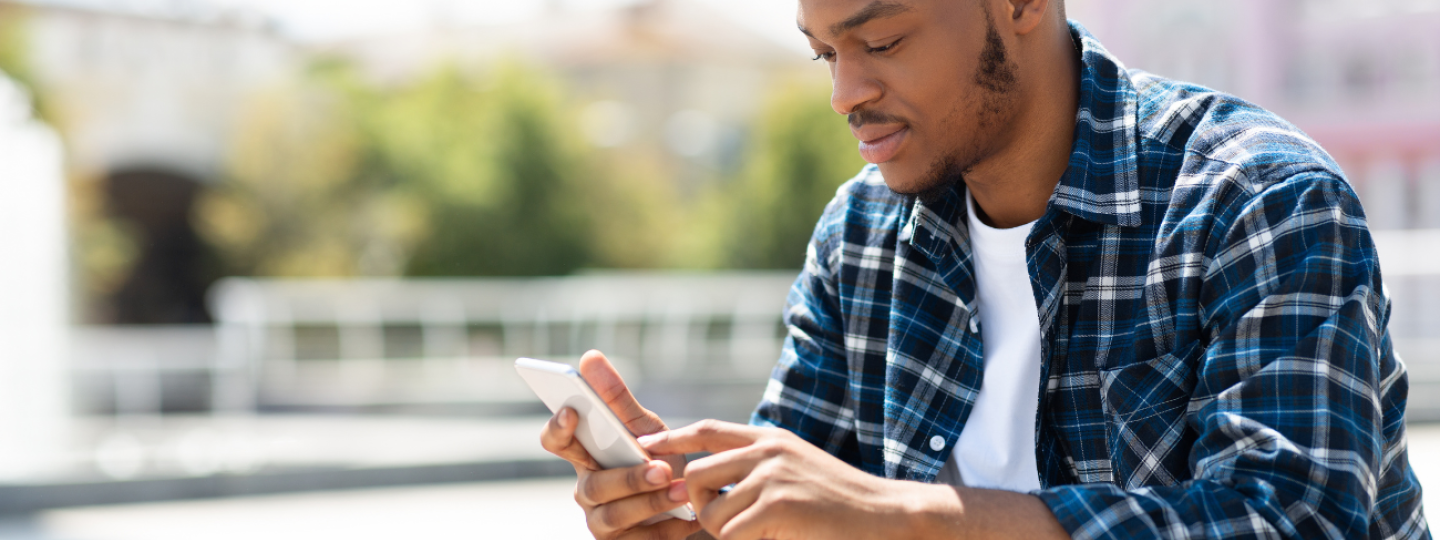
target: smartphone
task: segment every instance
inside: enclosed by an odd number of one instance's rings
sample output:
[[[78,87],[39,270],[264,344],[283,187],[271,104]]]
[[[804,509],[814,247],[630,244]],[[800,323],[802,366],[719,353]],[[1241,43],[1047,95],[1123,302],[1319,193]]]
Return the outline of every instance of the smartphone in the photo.
[[[649,462],[651,458],[631,433],[591,387],[574,367],[561,363],[519,357],[515,362],[516,371],[554,414],[567,406],[574,409],[579,419],[575,434],[576,438],[595,460],[605,469],[634,466]],[[661,514],[689,521],[696,519],[694,512],[688,504]]]

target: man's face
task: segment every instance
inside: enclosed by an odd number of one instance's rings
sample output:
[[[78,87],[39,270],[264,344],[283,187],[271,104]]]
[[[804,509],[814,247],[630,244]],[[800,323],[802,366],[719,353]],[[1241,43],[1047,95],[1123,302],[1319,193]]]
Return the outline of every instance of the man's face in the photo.
[[[829,64],[833,83],[832,108],[847,116],[864,160],[878,164],[888,186],[898,193],[924,194],[947,188],[965,172],[1004,145],[1011,132],[1007,128],[1017,108],[1017,70],[991,18],[990,0],[799,0],[798,23],[818,56]]]

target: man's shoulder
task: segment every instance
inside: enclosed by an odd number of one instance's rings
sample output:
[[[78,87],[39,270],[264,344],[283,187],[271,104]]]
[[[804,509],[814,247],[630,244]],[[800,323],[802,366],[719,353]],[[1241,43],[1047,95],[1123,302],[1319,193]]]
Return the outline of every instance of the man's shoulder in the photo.
[[[1274,113],[1235,96],[1194,84],[1167,79],[1135,69],[1128,72],[1136,93],[1136,127],[1140,137],[1141,168],[1148,166],[1153,175],[1148,180],[1142,175],[1141,183],[1153,187],[1148,201],[1153,215],[1164,215],[1171,226],[1199,217],[1223,227],[1243,212],[1265,207],[1278,209],[1298,204],[1299,192],[1326,193],[1325,199],[1349,213],[1360,214],[1358,198],[1338,164],[1320,145],[1298,128]]]
[[[1182,180],[1201,181],[1216,175],[1248,192],[1257,193],[1276,183],[1300,176],[1327,176],[1342,180],[1344,176],[1339,166],[1323,148],[1300,129],[1272,112],[1238,97],[1198,85],[1168,79],[1138,70],[1129,70],[1136,91],[1138,131],[1143,143],[1151,146],[1150,153],[1179,153],[1178,174]]]

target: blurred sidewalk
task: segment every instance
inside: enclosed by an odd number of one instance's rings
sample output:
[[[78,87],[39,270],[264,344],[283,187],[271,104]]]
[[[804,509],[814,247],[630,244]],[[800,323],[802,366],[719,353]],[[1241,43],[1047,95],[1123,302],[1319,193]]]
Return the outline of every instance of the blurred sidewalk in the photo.
[[[350,540],[413,538],[430,540],[453,539],[559,539],[588,538],[582,516],[572,502],[573,477],[567,477],[420,487],[359,490],[51,510],[28,517],[0,521],[0,540],[225,540],[339,538]],[[1424,486],[1440,489],[1440,424],[1415,424],[1410,429],[1410,459]],[[1426,491],[1427,506],[1434,509],[1440,501],[1432,491]]]
[[[391,540],[399,538],[423,540],[462,539],[565,539],[588,538],[584,522],[571,497],[574,476],[567,478],[282,495],[56,510],[21,519],[0,520],[0,540],[269,540],[302,539]]]
[[[81,420],[72,428],[72,450],[50,471],[0,481],[0,515],[13,515],[52,508],[310,491],[518,479],[570,474],[573,469],[542,451],[537,436],[547,416],[488,418],[449,418],[394,416],[276,415],[222,418],[199,415],[116,420]]]

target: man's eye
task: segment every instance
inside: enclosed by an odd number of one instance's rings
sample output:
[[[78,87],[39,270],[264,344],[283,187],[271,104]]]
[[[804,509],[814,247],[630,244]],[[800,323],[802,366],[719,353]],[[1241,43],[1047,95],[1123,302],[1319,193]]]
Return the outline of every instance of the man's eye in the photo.
[[[836,53],[833,51],[828,51],[824,52],[818,52],[812,60],[824,60],[828,62],[834,60]]]
[[[868,47],[868,52],[873,53],[878,53],[887,51],[893,48],[901,41],[897,39],[897,40],[885,45],[876,47]]]

